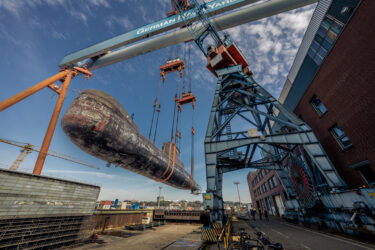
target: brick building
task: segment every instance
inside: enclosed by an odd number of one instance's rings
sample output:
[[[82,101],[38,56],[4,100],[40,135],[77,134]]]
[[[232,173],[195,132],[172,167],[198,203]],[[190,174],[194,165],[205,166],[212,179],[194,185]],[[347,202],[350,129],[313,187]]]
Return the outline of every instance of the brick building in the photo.
[[[279,99],[287,109],[291,110],[312,128],[327,154],[340,175],[350,188],[355,188],[360,186],[375,187],[375,114],[375,60],[375,30],[373,26],[373,15],[375,11],[375,0],[320,0],[315,10],[288,76]],[[275,171],[258,170],[248,174],[247,178],[253,206],[257,208],[267,209],[272,213],[278,215],[282,214],[283,208],[282,202],[287,198]],[[276,180],[277,186],[269,183],[272,178]]]
[[[375,0],[321,0],[317,6],[289,74],[279,99],[288,109],[292,111],[302,119],[312,128],[327,154],[340,175],[350,188],[355,188],[360,186],[375,187],[375,104],[375,31],[373,24],[375,9]]]
[[[280,216],[284,214],[285,207],[284,206],[284,200],[286,199],[286,195],[279,179],[275,171],[271,171],[263,169],[259,169],[255,172],[249,172],[247,176],[247,180],[251,197],[253,207],[264,210],[267,209],[271,215]]]

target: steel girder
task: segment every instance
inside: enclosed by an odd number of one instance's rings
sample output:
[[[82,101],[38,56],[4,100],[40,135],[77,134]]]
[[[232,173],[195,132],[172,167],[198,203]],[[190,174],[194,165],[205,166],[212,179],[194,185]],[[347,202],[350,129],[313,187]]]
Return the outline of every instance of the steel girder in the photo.
[[[298,145],[302,145],[316,168],[325,179],[326,185],[329,189],[344,189],[346,185],[337,173],[313,132],[306,124],[286,109],[276,99],[241,70],[241,65],[221,69],[216,71],[218,79],[205,138],[205,152],[207,187],[207,191],[213,194],[212,220],[219,221],[223,218],[222,181],[223,173],[246,168],[263,168],[276,170],[289,196],[295,196],[288,169],[281,162],[289,155],[293,155],[293,149]]]

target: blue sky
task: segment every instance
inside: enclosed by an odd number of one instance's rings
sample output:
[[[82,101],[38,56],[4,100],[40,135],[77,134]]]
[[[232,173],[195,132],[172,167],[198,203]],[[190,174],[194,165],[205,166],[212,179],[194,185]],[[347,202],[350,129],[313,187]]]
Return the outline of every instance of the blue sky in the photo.
[[[70,53],[160,19],[170,10],[170,0],[89,0],[0,0],[0,46],[2,53],[0,60],[0,97],[1,101],[57,73],[59,63],[64,56]],[[313,5],[233,28],[227,31],[237,43],[245,55],[257,81],[276,97],[279,95],[315,6]],[[62,111],[63,115],[80,90],[91,88],[104,91],[112,95],[122,104],[129,114],[134,113],[136,123],[143,135],[147,136],[150,125],[153,103],[158,85],[160,85],[159,68],[168,58],[169,48],[156,51],[94,71],[94,76],[89,80],[78,77],[72,81]],[[63,132],[59,120],[50,149],[60,153],[66,154],[98,166],[100,171],[51,157],[47,157],[42,174],[96,184],[102,187],[100,199],[123,199],[156,200],[159,183],[118,167],[105,168],[105,163],[85,153],[68,140]],[[45,89],[0,113],[0,137],[41,146],[57,97],[50,89]],[[206,187],[203,143],[216,80],[205,68],[205,60],[198,49],[192,44],[192,90],[197,97],[195,117],[196,142],[195,144],[196,180],[204,191]],[[173,100],[177,84],[182,84],[176,74],[168,76],[161,97],[162,108],[156,144],[160,147],[163,142],[169,140],[173,107]],[[233,181],[240,181],[241,201],[250,202],[250,196],[245,177],[250,170],[242,170],[224,175],[224,200],[238,200]],[[186,168],[190,169],[190,143],[191,107],[185,107],[182,114],[182,127],[181,158]],[[16,159],[20,149],[0,143],[0,168],[7,168]],[[195,196],[186,191],[179,190],[163,185],[163,194],[166,199],[174,199],[201,200],[201,196]],[[31,153],[18,170],[31,172],[37,157],[37,153]]]

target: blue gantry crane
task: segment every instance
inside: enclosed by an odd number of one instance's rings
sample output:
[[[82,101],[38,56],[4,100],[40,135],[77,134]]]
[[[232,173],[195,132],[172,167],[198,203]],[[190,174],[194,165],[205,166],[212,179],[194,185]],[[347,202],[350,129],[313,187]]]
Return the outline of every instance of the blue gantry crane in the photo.
[[[0,111],[10,106],[45,87],[49,87],[60,94],[34,173],[40,174],[44,160],[68,85],[72,77],[80,74],[90,77],[91,71],[136,56],[193,39],[207,59],[207,68],[218,78],[204,142],[206,167],[207,190],[203,195],[205,206],[210,212],[212,222],[222,222],[224,218],[224,210],[222,194],[223,175],[228,172],[246,168],[262,168],[276,171],[287,192],[286,217],[306,222],[319,223],[342,231],[353,232],[353,227],[364,226],[375,233],[375,212],[374,189],[347,190],[346,185],[340,177],[310,127],[288,110],[254,80],[252,73],[241,51],[228,35],[221,36],[218,32],[235,26],[317,2],[317,0],[271,0],[253,5],[258,0],[217,0],[202,4],[197,0],[184,1],[173,0],[173,12],[166,18],[81,50],[64,57],[60,64],[61,72],[49,79],[5,101],[0,103]],[[52,84],[58,80],[63,80],[62,88]],[[301,153],[302,147],[306,154]]]

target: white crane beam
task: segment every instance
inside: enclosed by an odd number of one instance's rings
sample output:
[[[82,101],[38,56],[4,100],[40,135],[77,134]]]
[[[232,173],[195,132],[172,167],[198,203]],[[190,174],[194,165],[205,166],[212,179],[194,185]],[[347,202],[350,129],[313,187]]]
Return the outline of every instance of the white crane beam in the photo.
[[[211,19],[211,21],[218,31],[228,29],[243,24],[261,19],[267,17],[298,8],[315,3],[319,0],[271,0],[269,1],[246,7],[236,11]],[[106,66],[137,56],[153,51],[174,45],[183,42],[193,39],[190,33],[186,28],[182,29],[176,30],[126,47],[105,55],[95,60],[96,61],[78,63],[78,66],[82,66],[83,64],[87,64],[90,70],[94,70]]]
[[[184,19],[192,22],[197,20],[198,16],[194,9],[190,9],[178,15],[174,15],[157,21],[120,35],[88,47],[65,56],[62,60],[59,65],[61,68],[68,67],[83,60],[96,57],[104,54],[108,51],[116,49],[136,42],[173,29],[181,27],[184,25]],[[209,17],[223,13],[261,0],[214,0],[202,5],[204,13]],[[182,14],[183,18],[180,18]]]

